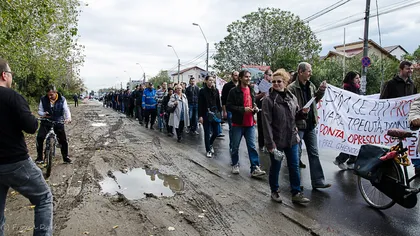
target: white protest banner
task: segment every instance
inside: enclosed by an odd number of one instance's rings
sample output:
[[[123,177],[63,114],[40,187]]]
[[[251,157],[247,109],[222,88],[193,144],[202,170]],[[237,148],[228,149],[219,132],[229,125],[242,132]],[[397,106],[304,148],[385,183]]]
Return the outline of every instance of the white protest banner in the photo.
[[[264,79],[258,84],[259,91],[262,92],[267,93],[268,95],[269,90],[271,87],[272,86],[271,83]]]
[[[338,88],[331,85],[328,85],[323,98],[318,105],[319,127],[318,125],[319,148],[329,148],[353,155],[358,155],[361,145],[368,144],[372,144],[390,146],[394,145],[398,142],[386,134],[388,129],[395,128],[401,129],[409,131],[409,125],[407,120],[411,104],[420,94],[404,97],[392,99],[379,99],[362,96]],[[408,147],[408,155],[412,158],[417,158],[417,148],[418,142],[417,138],[410,138],[404,141],[404,146]]]

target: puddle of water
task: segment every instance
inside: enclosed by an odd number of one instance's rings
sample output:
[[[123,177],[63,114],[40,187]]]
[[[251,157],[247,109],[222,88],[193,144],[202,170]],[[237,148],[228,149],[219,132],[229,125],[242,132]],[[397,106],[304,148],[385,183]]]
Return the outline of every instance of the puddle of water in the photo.
[[[100,182],[103,193],[117,194],[117,191],[123,194],[129,200],[141,199],[146,197],[145,193],[150,193],[158,197],[165,196],[173,196],[177,192],[183,190],[184,184],[182,180],[178,176],[172,175],[166,175],[161,173],[156,169],[148,169],[138,168],[130,170],[126,173],[122,173],[120,170],[112,173],[116,178],[106,177],[104,181]]]
[[[100,127],[107,126],[107,124],[105,123],[92,123],[92,126],[95,127]]]

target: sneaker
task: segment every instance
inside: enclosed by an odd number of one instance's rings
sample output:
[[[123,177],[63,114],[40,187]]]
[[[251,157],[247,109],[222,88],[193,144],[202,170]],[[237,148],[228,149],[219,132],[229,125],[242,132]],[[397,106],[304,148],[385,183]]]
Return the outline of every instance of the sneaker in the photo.
[[[346,170],[348,168],[346,164],[344,163],[339,163],[336,159],[333,163],[338,166],[341,170]],[[353,167],[354,169],[354,164]]]
[[[300,159],[299,166],[301,168],[306,168],[306,164],[304,164]]]
[[[276,192],[271,193],[271,199],[276,202],[281,203],[282,203],[282,199],[281,199],[279,194],[277,190]]]
[[[66,164],[72,164],[72,160],[70,158],[66,157],[67,158],[63,158],[63,162]]]
[[[310,201],[311,200],[305,197],[304,196],[302,192],[300,192],[298,193],[293,196],[292,197],[292,202],[295,203],[309,203]]]
[[[253,172],[252,170],[251,176],[253,177],[257,177],[265,175],[266,173],[265,171],[261,170],[259,166],[256,166],[254,170]]]
[[[208,158],[212,158],[212,153],[210,151],[206,153],[206,157]]]
[[[154,127],[152,126],[150,126],[150,130],[154,130]]]
[[[197,131],[192,132],[196,135],[199,135],[199,132]]]
[[[239,165],[235,165],[233,166],[232,167],[232,174],[239,174]]]
[[[348,164],[347,167],[348,170],[354,170],[354,166],[356,165],[353,164]]]
[[[218,138],[225,137],[225,135],[224,134],[220,134],[216,137]]]
[[[321,189],[328,188],[332,186],[331,184],[322,184],[318,185],[312,185],[312,188],[315,189]]]
[[[213,155],[215,152],[213,146],[211,144],[210,149],[210,151]]]
[[[187,128],[185,131],[186,134],[189,134],[190,132],[189,128],[188,130]]]
[[[35,161],[36,164],[42,164],[45,162],[41,159],[37,158]]]

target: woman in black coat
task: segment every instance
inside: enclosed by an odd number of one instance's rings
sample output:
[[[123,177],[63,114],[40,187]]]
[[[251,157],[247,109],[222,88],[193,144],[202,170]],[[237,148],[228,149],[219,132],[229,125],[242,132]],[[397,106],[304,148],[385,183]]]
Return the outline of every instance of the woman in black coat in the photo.
[[[346,74],[344,81],[343,79],[343,89],[354,93],[360,95],[360,75],[356,72],[351,71]],[[354,165],[356,158],[356,156],[351,155],[344,153],[340,153],[336,158],[334,162],[333,163],[343,170],[349,169],[350,170],[354,169]],[[345,163],[347,160],[347,164]]]

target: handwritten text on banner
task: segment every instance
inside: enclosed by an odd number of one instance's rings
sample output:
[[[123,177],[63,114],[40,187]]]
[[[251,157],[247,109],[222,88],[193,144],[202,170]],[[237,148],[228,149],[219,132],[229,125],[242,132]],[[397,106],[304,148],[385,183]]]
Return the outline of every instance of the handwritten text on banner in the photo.
[[[318,125],[319,137],[319,147],[335,149],[344,153],[354,155],[358,155],[361,145],[366,144],[375,144],[389,146],[395,145],[396,141],[386,134],[388,129],[395,128],[401,129],[409,131],[409,125],[407,120],[411,104],[413,100],[420,96],[419,94],[395,99],[380,99],[357,95],[348,91],[340,89],[329,84],[322,100],[318,105],[319,127]],[[408,149],[408,155],[413,158],[416,158],[416,152],[418,143],[417,138],[409,138],[403,143]]]

